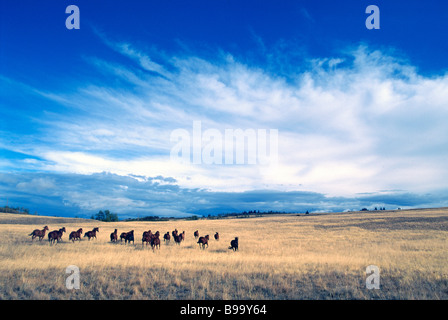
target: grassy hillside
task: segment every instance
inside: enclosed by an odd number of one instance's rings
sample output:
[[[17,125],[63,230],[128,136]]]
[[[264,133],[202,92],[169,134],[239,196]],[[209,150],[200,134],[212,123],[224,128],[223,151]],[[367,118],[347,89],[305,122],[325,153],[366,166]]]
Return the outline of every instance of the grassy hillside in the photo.
[[[448,209],[439,209],[317,214],[307,215],[280,215],[246,219],[202,220],[194,221],[120,222],[108,223],[90,220],[9,214],[0,213],[0,299],[448,299],[448,253],[447,249],[448,229]],[[180,245],[162,243],[161,249],[155,252],[141,245],[141,234],[149,229],[163,234],[176,228],[186,232],[186,240]],[[35,229],[42,229],[47,224],[51,232],[64,226],[67,230],[62,243],[50,247],[48,240],[32,242],[28,234]],[[135,245],[111,244],[108,236],[116,227],[121,232],[135,230]],[[68,233],[82,227],[85,232],[99,226],[98,239],[89,242],[86,238],[76,243],[68,242]],[[67,277],[65,270],[68,265],[79,266],[81,289],[69,291],[64,284]],[[366,267],[370,265],[377,265],[380,271],[380,290],[366,290]],[[209,234],[211,238],[209,248],[200,251],[193,234],[196,229],[202,235]],[[235,236],[239,236],[240,252],[228,250],[229,243]],[[212,239],[215,232],[221,233],[219,242]]]

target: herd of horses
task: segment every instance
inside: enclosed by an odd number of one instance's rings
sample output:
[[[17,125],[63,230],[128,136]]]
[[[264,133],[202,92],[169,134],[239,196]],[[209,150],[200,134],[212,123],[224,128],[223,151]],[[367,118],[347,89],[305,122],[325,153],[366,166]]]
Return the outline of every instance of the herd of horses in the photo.
[[[152,249],[160,249],[160,231],[153,233],[149,230],[143,232],[142,239],[142,247],[150,245]],[[134,245],[134,230],[127,232],[122,232],[118,238],[118,231],[116,228],[110,235],[110,241],[113,243],[117,243],[119,238],[121,243],[125,240],[125,245],[132,242]],[[173,237],[175,244],[180,245],[185,239],[185,230],[181,233],[176,229],[171,232],[171,236],[169,232],[164,233],[163,240],[168,245]],[[62,239],[63,233],[67,231],[64,226],[62,229],[52,231],[48,233],[48,239],[50,244],[59,243]],[[199,236],[199,231],[195,230],[194,236],[200,249],[204,249],[208,248],[208,243],[210,239],[210,235]],[[32,242],[37,237],[41,242],[49,229],[46,225],[42,230],[36,229],[29,234],[32,238]],[[76,241],[81,241],[83,231],[82,227],[76,231],[72,231],[69,236],[69,241],[75,242]],[[85,232],[83,238],[87,237],[89,241],[92,239],[96,239],[96,233],[99,232],[99,228],[95,227],[92,231]],[[228,249],[232,249],[234,251],[238,251],[238,237],[235,237],[235,239],[231,241],[230,245]],[[219,241],[219,234],[217,231],[214,235],[214,240]]]

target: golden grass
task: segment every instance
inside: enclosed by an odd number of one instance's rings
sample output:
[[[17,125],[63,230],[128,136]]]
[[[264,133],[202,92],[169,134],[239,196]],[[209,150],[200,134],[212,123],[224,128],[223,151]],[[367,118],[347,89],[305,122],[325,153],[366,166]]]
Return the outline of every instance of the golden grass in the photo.
[[[0,299],[256,299],[448,299],[447,237],[448,233],[448,209],[429,209],[425,210],[382,211],[376,212],[270,216],[246,219],[150,222],[128,222],[106,223],[89,220],[0,214]],[[180,246],[163,243],[159,251],[141,247],[141,234],[146,230],[159,231],[162,235],[175,229],[186,232],[186,240]],[[50,247],[48,240],[31,242],[30,231],[48,225],[51,231],[64,226],[67,230],[62,243]],[[82,227],[86,232],[97,226],[100,230],[97,240],[87,241],[87,237],[78,243],[68,242],[68,233]],[[135,245],[111,244],[108,237],[116,227],[121,232],[135,230]],[[69,290],[65,287],[66,269],[71,264],[80,268],[81,290]],[[381,286],[379,290],[366,290],[366,267],[373,264],[379,267]],[[196,229],[201,235],[210,234],[210,248],[201,251],[192,235]],[[239,236],[240,252],[228,250],[229,243],[235,236]],[[218,230],[221,239],[215,242],[213,235]]]

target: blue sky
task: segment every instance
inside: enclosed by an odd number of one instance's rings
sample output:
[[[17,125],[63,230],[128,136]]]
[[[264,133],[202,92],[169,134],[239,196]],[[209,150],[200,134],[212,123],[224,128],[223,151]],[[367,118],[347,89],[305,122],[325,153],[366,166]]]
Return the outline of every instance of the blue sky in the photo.
[[[25,1],[1,1],[0,8],[0,205],[23,206],[41,214],[89,217],[101,209],[110,209],[121,217],[153,215],[178,216],[251,210],[310,211],[335,211],[365,207],[424,207],[447,206],[448,156],[448,41],[448,5],[440,1],[247,1]],[[278,129],[278,160],[276,164],[236,165],[178,163],[169,157],[174,143],[169,139],[174,129],[192,130],[194,121],[200,121],[204,130],[209,129],[224,133],[226,129]],[[80,9],[80,30],[67,30],[65,7],[75,3]],[[380,30],[367,30],[365,8],[372,3],[380,8]]]

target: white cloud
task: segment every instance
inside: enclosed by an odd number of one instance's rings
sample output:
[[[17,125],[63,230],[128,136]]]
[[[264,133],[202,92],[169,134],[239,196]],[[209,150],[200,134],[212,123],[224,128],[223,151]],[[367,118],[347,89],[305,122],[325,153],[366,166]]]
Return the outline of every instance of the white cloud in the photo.
[[[448,75],[427,77],[418,74],[415,68],[404,61],[379,51],[371,51],[365,45],[344,53],[339,56],[313,60],[304,73],[291,80],[240,62],[228,55],[216,61],[209,61],[196,57],[173,57],[158,64],[131,45],[108,43],[114,49],[137,62],[141,68],[159,75],[144,75],[133,67],[94,58],[90,60],[94,66],[136,86],[131,89],[106,83],[80,85],[75,91],[62,94],[41,93],[48,98],[79,109],[84,116],[62,115],[42,120],[49,132],[43,139],[51,143],[30,148],[43,160],[42,168],[49,171],[82,173],[87,174],[106,171],[122,175],[163,176],[175,177],[180,186],[204,188],[217,191],[239,191],[268,188],[282,190],[309,190],[334,195],[345,195],[394,188],[412,191],[439,189],[448,178],[445,162],[448,154],[448,108]],[[172,144],[169,139],[171,131],[180,128],[190,131],[194,120],[202,121],[204,128],[213,128],[222,132],[226,129],[279,129],[279,162],[277,166],[187,165],[171,162],[169,157]]]
[[[25,190],[29,190],[32,192],[40,193],[44,192],[48,192],[52,193],[55,187],[55,184],[53,179],[45,178],[35,178],[30,181],[17,183],[16,187],[18,191]]]

